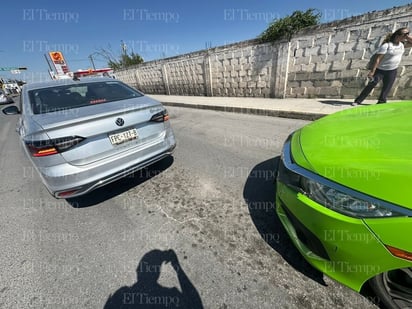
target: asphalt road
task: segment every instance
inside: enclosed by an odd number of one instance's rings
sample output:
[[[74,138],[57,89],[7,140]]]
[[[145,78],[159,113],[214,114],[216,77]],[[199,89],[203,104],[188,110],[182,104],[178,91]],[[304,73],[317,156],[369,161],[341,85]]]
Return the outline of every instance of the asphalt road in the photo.
[[[57,200],[49,195],[21,149],[14,131],[17,117],[0,115],[0,226],[1,230],[0,247],[0,308],[104,308],[112,308],[107,301],[110,294],[116,294],[110,300],[147,305],[161,304],[182,305],[187,299],[191,308],[346,308],[377,308],[362,296],[325,277],[307,264],[292,245],[274,212],[274,190],[273,179],[282,144],[289,133],[308,122],[300,120],[168,107],[178,143],[174,156],[134,175],[96,191],[84,197],[70,200]],[[158,297],[150,297],[149,289],[157,292]]]

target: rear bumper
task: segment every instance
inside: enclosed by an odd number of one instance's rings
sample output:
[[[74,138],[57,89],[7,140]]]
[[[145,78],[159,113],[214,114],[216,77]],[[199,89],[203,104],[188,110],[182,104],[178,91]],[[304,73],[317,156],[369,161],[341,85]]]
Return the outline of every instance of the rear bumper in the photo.
[[[50,193],[56,198],[70,198],[80,196],[122,178],[146,167],[172,154],[176,145],[174,135],[170,135],[162,141],[162,142],[140,151],[132,151],[120,157],[115,157],[99,163],[86,166],[74,166],[67,163],[63,165],[59,165],[46,168],[42,168],[39,172],[44,184]]]

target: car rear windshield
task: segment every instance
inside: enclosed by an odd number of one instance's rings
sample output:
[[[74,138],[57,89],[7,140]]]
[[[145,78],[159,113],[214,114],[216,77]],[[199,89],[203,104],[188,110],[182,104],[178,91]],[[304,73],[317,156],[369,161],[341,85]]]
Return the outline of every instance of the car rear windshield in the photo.
[[[64,85],[60,85],[52,87],[36,89],[28,92],[30,103],[34,114],[40,114],[81,107],[129,99],[139,97],[141,97],[143,94],[124,84],[116,81],[106,81],[104,82],[95,82]]]

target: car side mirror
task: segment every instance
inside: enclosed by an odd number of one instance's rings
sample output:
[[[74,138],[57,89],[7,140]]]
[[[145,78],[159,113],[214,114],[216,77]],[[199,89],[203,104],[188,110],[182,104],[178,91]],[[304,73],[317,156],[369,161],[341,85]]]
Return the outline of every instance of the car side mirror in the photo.
[[[3,107],[2,111],[4,114],[9,115],[13,115],[20,114],[20,111],[17,106],[9,106],[4,108]]]

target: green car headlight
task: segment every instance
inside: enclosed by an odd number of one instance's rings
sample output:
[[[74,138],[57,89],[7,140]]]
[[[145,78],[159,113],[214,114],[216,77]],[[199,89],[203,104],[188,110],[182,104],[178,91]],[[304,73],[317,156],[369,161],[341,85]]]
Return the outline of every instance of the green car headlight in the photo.
[[[285,143],[279,164],[277,180],[283,183],[294,190],[305,195],[314,201],[323,206],[332,210],[351,217],[360,218],[374,218],[397,217],[412,217],[412,210],[378,199],[374,197],[352,189],[330,180],[298,165],[294,162],[291,153],[290,138]]]
[[[343,214],[353,217],[385,217],[404,216],[403,214],[381,206],[377,203],[375,204],[369,201],[359,199],[330,187],[310,179],[302,177],[301,179],[302,189],[307,196],[318,203],[326,207]]]

